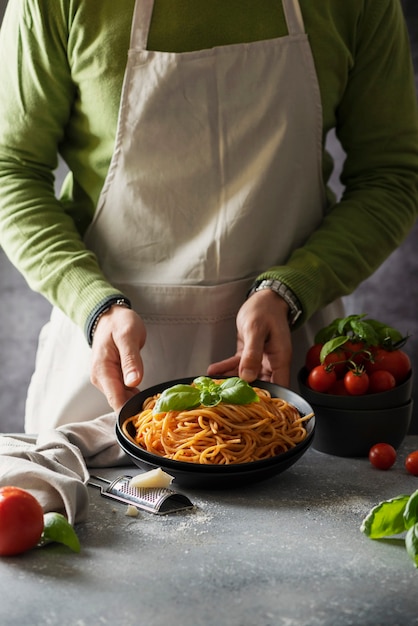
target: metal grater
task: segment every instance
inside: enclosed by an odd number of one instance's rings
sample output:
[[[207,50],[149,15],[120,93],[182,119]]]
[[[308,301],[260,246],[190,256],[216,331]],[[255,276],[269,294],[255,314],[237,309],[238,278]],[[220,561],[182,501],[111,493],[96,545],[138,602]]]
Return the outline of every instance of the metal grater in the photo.
[[[175,512],[182,510],[193,508],[192,502],[184,495],[167,488],[136,488],[130,486],[130,481],[132,477],[127,475],[121,476],[112,481],[107,480],[101,477],[91,475],[88,485],[99,488],[102,496],[135,506],[138,508],[154,514],[162,515]]]

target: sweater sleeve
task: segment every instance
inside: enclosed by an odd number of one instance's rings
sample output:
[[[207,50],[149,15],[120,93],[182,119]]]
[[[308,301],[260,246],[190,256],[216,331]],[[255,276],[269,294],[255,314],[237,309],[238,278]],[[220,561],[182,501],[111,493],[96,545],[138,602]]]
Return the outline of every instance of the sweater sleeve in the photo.
[[[343,97],[336,112],[336,131],[346,154],[341,180],[345,188],[342,198],[330,207],[320,227],[309,237],[304,246],[294,251],[284,266],[271,268],[258,278],[279,278],[296,293],[304,312],[297,325],[301,325],[317,310],[337,298],[349,294],[382,263],[406,236],[416,220],[418,204],[418,120],[413,71],[407,32],[399,3],[386,0],[364,3],[366,8],[358,25],[355,35],[354,55]]]
[[[13,264],[23,273],[32,289],[41,293],[54,305],[59,307],[83,329],[89,314],[100,301],[117,292],[103,277],[94,254],[86,249],[76,223],[66,210],[65,204],[56,197],[54,186],[54,171],[57,166],[57,155],[65,134],[75,96],[75,91],[67,56],[67,51],[71,14],[64,10],[65,2],[55,1],[12,0],[8,5],[0,33],[1,79],[0,102],[0,243]]]

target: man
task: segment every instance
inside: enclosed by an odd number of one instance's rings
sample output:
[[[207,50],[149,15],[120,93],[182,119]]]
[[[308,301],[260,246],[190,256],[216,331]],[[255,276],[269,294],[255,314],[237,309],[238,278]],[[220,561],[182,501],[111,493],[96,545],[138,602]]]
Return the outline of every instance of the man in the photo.
[[[385,0],[321,3],[267,0],[261,5],[214,2],[197,7],[191,0],[127,0],[122,12],[109,0],[97,5],[61,0],[52,6],[44,0],[19,0],[9,6],[1,36],[0,54],[9,60],[2,70],[4,88],[0,101],[0,213],[3,247],[34,288],[41,291],[55,306],[51,321],[42,334],[36,370],[28,398],[27,429],[89,419],[111,407],[117,410],[137,389],[170,378],[207,372],[214,376],[239,375],[248,380],[260,377],[288,386],[293,351],[293,368],[297,368],[316,328],[342,312],[337,300],[370,274],[403,239],[416,218],[418,155],[417,116],[407,35],[399,4]],[[327,132],[335,127],[347,155],[342,179],[346,190],[340,203],[324,188],[333,163],[322,149]],[[59,150],[71,170],[59,201],[54,197],[52,173]]]

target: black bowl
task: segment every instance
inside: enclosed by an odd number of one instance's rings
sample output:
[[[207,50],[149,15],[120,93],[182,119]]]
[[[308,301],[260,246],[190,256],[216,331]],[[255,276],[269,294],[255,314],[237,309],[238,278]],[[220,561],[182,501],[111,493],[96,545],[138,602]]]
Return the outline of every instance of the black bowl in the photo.
[[[336,456],[349,457],[367,457],[371,447],[378,443],[388,443],[397,449],[405,438],[409,428],[412,415],[413,401],[408,402],[398,407],[391,407],[384,409],[344,409],[315,405],[316,429],[313,447],[319,451]]]
[[[408,432],[412,415],[412,386],[413,380],[412,372],[402,384],[386,392],[356,396],[336,395],[316,392],[307,386],[306,381],[308,373],[305,367],[299,371],[298,380],[301,395],[307,400],[314,410],[316,420],[315,439],[312,446],[317,450],[334,456],[353,457],[367,457],[371,447],[377,443],[388,443],[398,449]]]
[[[132,398],[124,405],[119,414],[116,426],[116,435],[120,446],[138,467],[146,471],[159,467],[174,477],[173,485],[175,484],[190,488],[204,488],[208,489],[237,487],[270,478],[286,470],[292,465],[307,451],[313,440],[315,428],[315,416],[305,423],[307,434],[306,438],[290,450],[269,459],[248,463],[225,465],[206,465],[172,460],[147,452],[128,438],[123,431],[123,424],[127,419],[141,411],[145,399],[178,383],[190,384],[195,377],[174,380],[154,386],[141,392]],[[291,390],[263,381],[255,381],[253,385],[268,390],[272,396],[281,398],[295,406],[301,415],[307,415],[313,412],[308,402]]]
[[[298,374],[298,378],[299,390],[303,398],[313,406],[319,406],[345,410],[364,410],[387,409],[393,407],[397,407],[406,404],[412,398],[413,376],[411,371],[408,376],[401,384],[390,390],[379,393],[367,394],[359,396],[343,396],[317,392],[308,387],[306,383],[308,375],[308,369],[302,368]]]

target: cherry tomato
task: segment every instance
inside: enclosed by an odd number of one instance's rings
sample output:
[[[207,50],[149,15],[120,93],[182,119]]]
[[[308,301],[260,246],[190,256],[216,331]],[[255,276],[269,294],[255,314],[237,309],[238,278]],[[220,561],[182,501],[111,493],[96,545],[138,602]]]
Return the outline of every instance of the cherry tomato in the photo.
[[[371,464],[378,469],[382,470],[386,470],[393,466],[396,460],[396,451],[392,445],[385,443],[378,443],[370,449],[368,457]]]
[[[347,359],[346,354],[343,350],[339,349],[328,354],[325,359],[323,365],[332,365],[336,374],[337,378],[343,377],[346,371],[347,367]]]
[[[357,365],[361,365],[367,361],[369,352],[366,346],[365,342],[361,341],[349,340],[343,344],[347,359],[349,359]]]
[[[418,476],[418,450],[413,452],[408,455],[405,461],[405,467],[407,471],[411,474],[415,476]]]
[[[373,371],[384,370],[389,371],[394,377],[398,385],[405,380],[411,369],[411,362],[409,356],[403,351],[399,349],[397,350],[389,351],[382,348],[377,348],[374,352],[372,361],[366,364],[366,369],[370,375]]]
[[[320,354],[323,344],[313,344],[309,349],[306,354],[305,362],[305,366],[308,371],[311,371],[315,367],[321,364],[320,361]]]
[[[322,393],[327,392],[330,387],[335,383],[336,379],[336,375],[334,370],[325,366],[324,365],[317,366],[309,373],[307,381],[309,387],[314,390]]]
[[[349,370],[344,377],[344,383],[347,390],[350,395],[363,395],[367,392],[369,385],[369,378],[367,372],[364,370]]]
[[[349,394],[345,386],[344,379],[341,379],[341,378],[336,380],[334,384],[329,388],[327,393],[331,395],[348,396]]]
[[[369,377],[369,386],[368,393],[378,393],[388,391],[396,386],[396,381],[393,375],[389,371],[385,370],[378,370],[371,373]]]
[[[34,547],[38,542],[42,534],[44,526],[44,517],[43,510],[37,499],[28,492],[22,489],[12,486],[5,486],[0,489],[0,555],[5,556],[16,555],[26,551]]]

